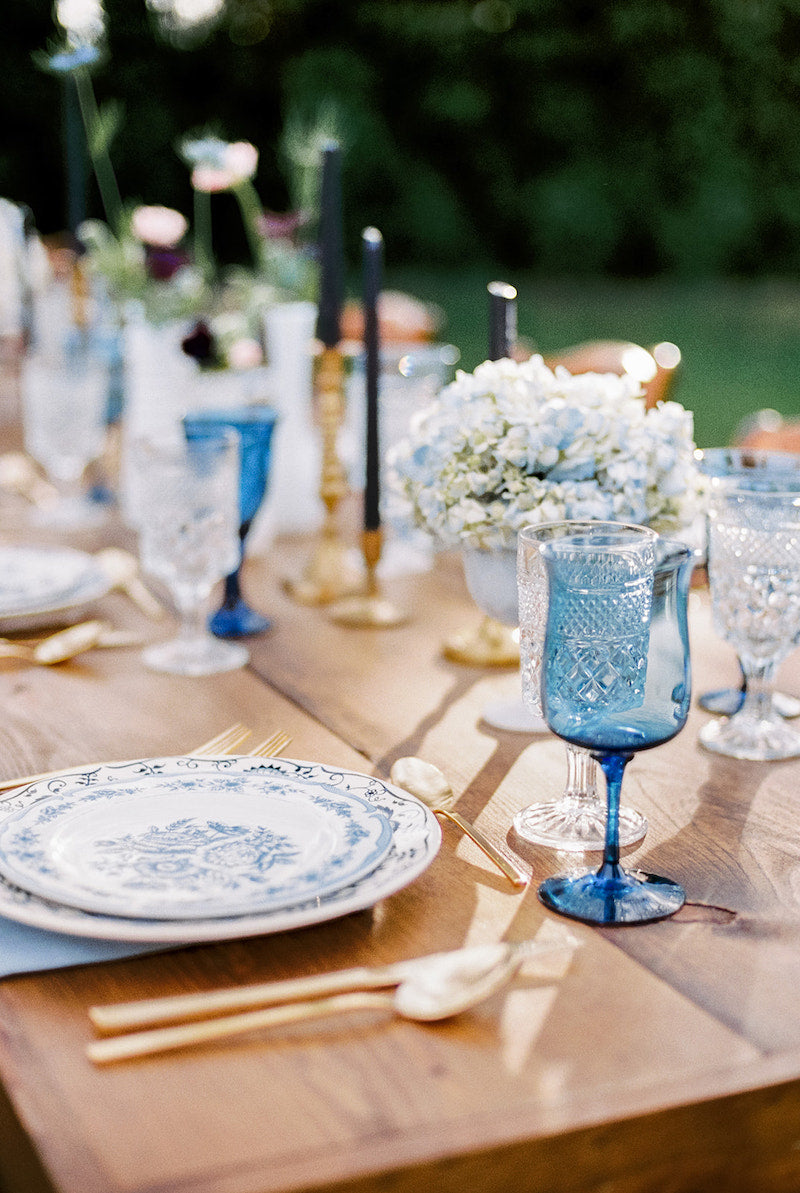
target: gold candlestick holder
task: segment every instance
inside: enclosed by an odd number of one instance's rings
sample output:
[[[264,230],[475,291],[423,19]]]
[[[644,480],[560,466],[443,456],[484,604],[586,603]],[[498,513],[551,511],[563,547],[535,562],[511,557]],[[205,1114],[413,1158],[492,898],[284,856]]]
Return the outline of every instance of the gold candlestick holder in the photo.
[[[319,494],[326,510],[320,539],[301,576],[284,581],[284,590],[298,602],[309,605],[324,605],[353,591],[363,583],[363,574],[352,565],[348,550],[340,537],[338,527],[338,509],[348,490],[346,471],[339,456],[337,443],[339,431],[344,420],[345,410],[344,384],[345,374],[343,356],[337,348],[326,348],[317,357],[315,371],[315,398],[322,442],[321,476]]]
[[[519,646],[513,630],[489,615],[485,615],[476,628],[464,631],[445,642],[441,650],[448,660],[470,666],[483,667],[518,667],[520,662]]]
[[[408,620],[407,614],[381,596],[377,580],[376,571],[382,550],[382,530],[378,528],[364,531],[362,535],[362,548],[366,569],[366,584],[364,592],[336,602],[330,612],[332,619],[341,624],[358,627],[388,628],[399,625]]]

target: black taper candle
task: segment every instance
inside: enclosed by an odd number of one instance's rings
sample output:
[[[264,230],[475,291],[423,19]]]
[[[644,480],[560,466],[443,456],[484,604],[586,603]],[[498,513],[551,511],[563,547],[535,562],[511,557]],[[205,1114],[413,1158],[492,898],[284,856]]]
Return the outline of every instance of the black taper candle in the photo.
[[[344,285],[344,265],[342,219],[341,150],[337,141],[326,141],[322,147],[321,160],[321,183],[319,229],[319,284],[317,337],[327,349],[337,347],[341,338],[341,313]]]
[[[63,78],[63,109],[62,113],[64,154],[66,177],[66,205],[67,228],[77,246],[77,229],[86,218],[86,203],[88,172],[86,147],[76,83],[72,75],[68,74]]]
[[[517,340],[517,312],[516,308],[517,292],[513,286],[503,282],[495,281],[488,284],[489,304],[489,360],[504,359],[510,357]]]
[[[376,228],[368,227],[362,233],[364,331],[366,393],[366,459],[364,505],[364,529],[368,531],[377,530],[380,525],[380,451],[378,402],[379,398],[380,346],[378,307],[381,284],[383,257],[383,237]]]

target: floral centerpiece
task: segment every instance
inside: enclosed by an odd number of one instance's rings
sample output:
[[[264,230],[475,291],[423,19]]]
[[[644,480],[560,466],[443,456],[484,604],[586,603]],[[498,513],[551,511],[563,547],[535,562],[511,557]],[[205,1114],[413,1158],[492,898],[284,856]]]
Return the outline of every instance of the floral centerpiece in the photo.
[[[649,525],[658,532],[673,533],[691,525],[703,508],[703,481],[694,459],[693,415],[673,400],[646,410],[637,381],[612,374],[571,374],[563,367],[548,368],[539,355],[521,363],[507,359],[482,363],[473,373],[462,372],[414,419],[408,436],[389,453],[389,482],[408,504],[415,524],[428,530],[442,546],[496,550],[513,547],[518,530],[525,525],[567,519],[617,520]]]

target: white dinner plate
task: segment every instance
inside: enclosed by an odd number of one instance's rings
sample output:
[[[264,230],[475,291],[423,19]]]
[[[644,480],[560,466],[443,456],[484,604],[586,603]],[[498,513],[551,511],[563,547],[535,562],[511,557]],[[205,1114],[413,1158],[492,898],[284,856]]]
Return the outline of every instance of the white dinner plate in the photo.
[[[154,759],[97,767],[40,782],[11,793],[2,803],[4,810],[0,830],[3,841],[0,883],[0,915],[26,924],[73,935],[147,943],[184,943],[219,940],[275,932],[321,922],[371,906],[406,886],[424,871],[438,852],[442,834],[434,815],[416,799],[376,778],[311,763],[280,759],[266,760],[248,756],[213,759],[190,757]],[[389,826],[388,846],[376,864],[363,859],[360,876],[350,876],[322,893],[310,894],[315,883],[306,871],[305,888],[295,899],[244,914],[201,916],[192,910],[181,919],[142,918],[129,904],[121,915],[89,911],[27,889],[5,874],[11,856],[6,850],[27,847],[18,832],[30,815],[34,843],[37,849],[49,808],[55,812],[54,821],[59,821],[60,795],[66,795],[66,807],[84,809],[90,805],[74,795],[82,789],[85,797],[109,789],[150,790],[150,782],[163,783],[168,777],[201,778],[204,793],[213,779],[226,780],[228,787],[216,792],[220,811],[224,810],[225,789],[233,796],[239,788],[262,790],[265,806],[275,807],[276,791],[301,791],[316,813],[321,805],[307,798],[312,791],[336,807],[346,806]],[[359,837],[363,827],[360,818],[351,820]],[[106,800],[100,794],[99,803],[114,806],[114,797]],[[70,812],[66,820],[79,820],[81,815]]]
[[[205,919],[271,910],[322,896],[363,877],[374,869],[391,847],[392,833],[389,818],[358,795],[315,779],[249,770],[246,758],[221,772],[215,761],[193,757],[161,762],[147,774],[107,777],[87,787],[80,776],[66,781],[60,791],[9,816],[0,826],[0,874],[34,894],[88,911],[146,919]]]
[[[0,550],[0,630],[7,633],[21,631],[67,619],[85,605],[107,593],[111,587],[109,577],[90,554],[69,548],[2,546]]]

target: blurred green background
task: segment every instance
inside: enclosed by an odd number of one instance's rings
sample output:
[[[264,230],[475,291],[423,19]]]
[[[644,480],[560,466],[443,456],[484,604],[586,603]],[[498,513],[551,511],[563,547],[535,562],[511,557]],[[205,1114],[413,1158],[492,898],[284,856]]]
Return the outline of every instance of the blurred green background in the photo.
[[[467,368],[486,355],[486,282],[499,277],[518,286],[520,331],[544,351],[596,337],[677,342],[685,358],[677,397],[695,411],[698,443],[726,440],[742,414],[766,404],[789,414],[800,412],[795,381],[800,351],[800,0],[283,0],[227,0],[216,12],[211,0],[106,0],[108,57],[95,73],[97,97],[122,101],[125,119],[112,153],[124,196],[192,211],[188,175],[173,148],[181,135],[210,125],[226,139],[251,139],[261,150],[257,188],[266,207],[285,211],[290,199],[278,142],[287,121],[330,119],[345,145],[344,201],[348,258],[356,269],[360,230],[377,224],[386,240],[388,282],[441,305],[447,316],[445,336],[460,348]],[[0,194],[29,204],[42,232],[65,226],[60,80],[37,70],[31,57],[54,37],[51,0],[8,0],[0,58],[0,103],[5,116],[0,155]],[[244,249],[220,201],[214,237],[232,260]],[[100,215],[96,192],[88,189],[89,212]]]

